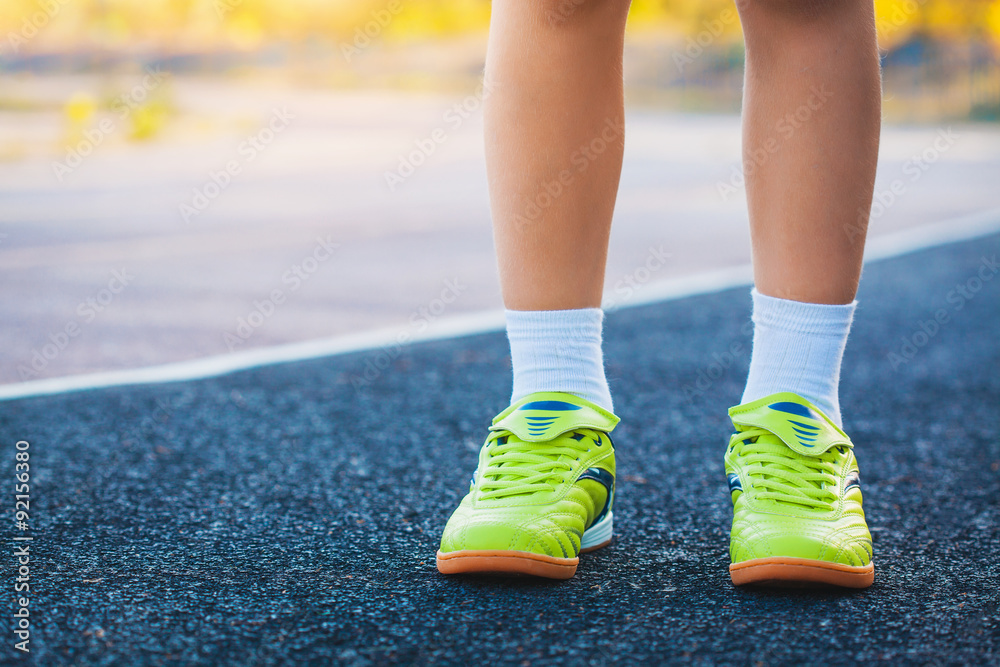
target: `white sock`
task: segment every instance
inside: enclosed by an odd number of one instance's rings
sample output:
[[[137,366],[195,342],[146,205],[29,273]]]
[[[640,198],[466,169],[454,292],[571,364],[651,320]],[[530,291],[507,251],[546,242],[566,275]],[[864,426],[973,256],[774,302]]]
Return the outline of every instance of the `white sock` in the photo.
[[[612,411],[612,401],[603,366],[602,339],[603,312],[598,308],[549,311],[506,311],[507,333],[510,344],[513,373],[512,403],[531,393],[542,391],[571,393]]]
[[[747,385],[742,398],[742,404],[781,391],[794,392],[809,400],[838,424],[842,425],[838,395],[840,368],[857,301],[844,305],[814,304],[787,300],[763,295],[754,288],[752,292],[754,329],[753,348]]]

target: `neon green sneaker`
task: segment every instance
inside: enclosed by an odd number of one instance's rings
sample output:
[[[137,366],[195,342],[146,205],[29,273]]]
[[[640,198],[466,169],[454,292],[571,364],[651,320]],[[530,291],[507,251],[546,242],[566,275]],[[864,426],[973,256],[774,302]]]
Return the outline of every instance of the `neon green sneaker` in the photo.
[[[605,547],[612,540],[615,455],[609,434],[620,420],[615,415],[579,397],[567,393],[538,392],[517,401],[493,420],[469,491],[444,528],[436,565],[443,574],[470,573],[518,573],[565,580],[576,574],[579,553]]]
[[[858,467],[849,437],[814,405],[794,393],[782,392],[729,409],[729,414],[736,429],[724,458],[734,509],[730,548],[732,582],[737,585],[778,583],[823,584],[865,589],[873,583],[872,541],[863,512]]]

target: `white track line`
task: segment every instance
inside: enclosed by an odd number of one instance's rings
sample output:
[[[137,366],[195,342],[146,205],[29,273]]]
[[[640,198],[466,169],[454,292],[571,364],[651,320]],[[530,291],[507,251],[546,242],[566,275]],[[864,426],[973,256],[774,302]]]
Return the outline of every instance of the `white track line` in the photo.
[[[405,327],[393,327],[317,340],[301,342],[149,367],[87,374],[0,385],[0,401],[106,387],[195,380],[268,365],[307,360],[353,352],[396,347]],[[1000,209],[893,233],[868,240],[865,255],[866,262],[895,257],[931,247],[972,239],[1000,231]],[[616,308],[637,306],[712,293],[752,283],[751,265],[742,265],[648,284],[634,297],[623,303],[616,303]],[[503,310],[493,310],[443,318],[434,322],[426,331],[410,336],[408,343],[453,338],[502,330],[504,326]]]

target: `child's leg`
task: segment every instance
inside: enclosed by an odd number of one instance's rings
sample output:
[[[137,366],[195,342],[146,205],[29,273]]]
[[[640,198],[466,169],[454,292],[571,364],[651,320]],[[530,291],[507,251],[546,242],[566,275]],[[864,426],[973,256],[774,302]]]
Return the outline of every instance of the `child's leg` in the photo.
[[[873,582],[872,541],[863,513],[859,474],[852,444],[840,428],[838,389],[840,364],[852,318],[876,163],[880,118],[879,74],[872,0],[741,0],[740,9],[747,49],[744,125],[744,160],[752,234],[756,289],[754,293],[754,343],[749,377],[742,404],[729,410],[736,430],[724,458],[735,510],[730,543],[731,576],[734,583],[817,582],[863,589]]]
[[[494,3],[485,76],[491,91],[485,103],[486,153],[491,204],[502,289],[506,307],[514,377],[512,401],[537,391],[564,391],[580,396],[611,410],[612,404],[603,369],[600,306],[609,233],[621,168],[624,133],[622,57],[625,24],[629,3],[625,0],[498,0]]]
[[[746,79],[744,109],[744,155],[755,273],[755,343],[745,402],[780,390],[803,394],[839,422],[838,384],[840,363],[853,312],[873,189],[880,128],[880,78],[872,0],[744,0],[739,3],[746,42]]]
[[[619,421],[613,414],[601,353],[601,299],[608,239],[623,153],[622,47],[628,0],[494,0],[487,62],[486,151],[492,212],[514,374],[512,405],[497,417],[484,446],[470,490],[445,527],[436,561],[441,573],[514,572],[557,578],[574,576],[579,553],[609,544],[613,530],[614,450],[608,434]]]
[[[770,296],[819,304],[847,304],[854,299],[860,274],[866,227],[872,198],[880,130],[880,76],[872,0],[740,0],[740,12],[746,39],[746,77],[744,107],[744,154],[757,290]]]
[[[485,102],[486,152],[491,204],[504,304],[514,310],[555,310],[600,307],[610,224],[620,176],[623,147],[622,51],[628,2],[621,0],[496,0],[493,4],[486,73],[492,91]]]

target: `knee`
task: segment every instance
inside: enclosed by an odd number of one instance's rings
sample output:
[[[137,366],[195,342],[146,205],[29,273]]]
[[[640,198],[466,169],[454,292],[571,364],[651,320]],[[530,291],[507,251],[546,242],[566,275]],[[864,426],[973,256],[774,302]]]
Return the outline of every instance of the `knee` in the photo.
[[[526,0],[536,6],[542,20],[546,25],[557,28],[588,24],[594,22],[619,21],[623,23],[628,13],[631,0]]]

